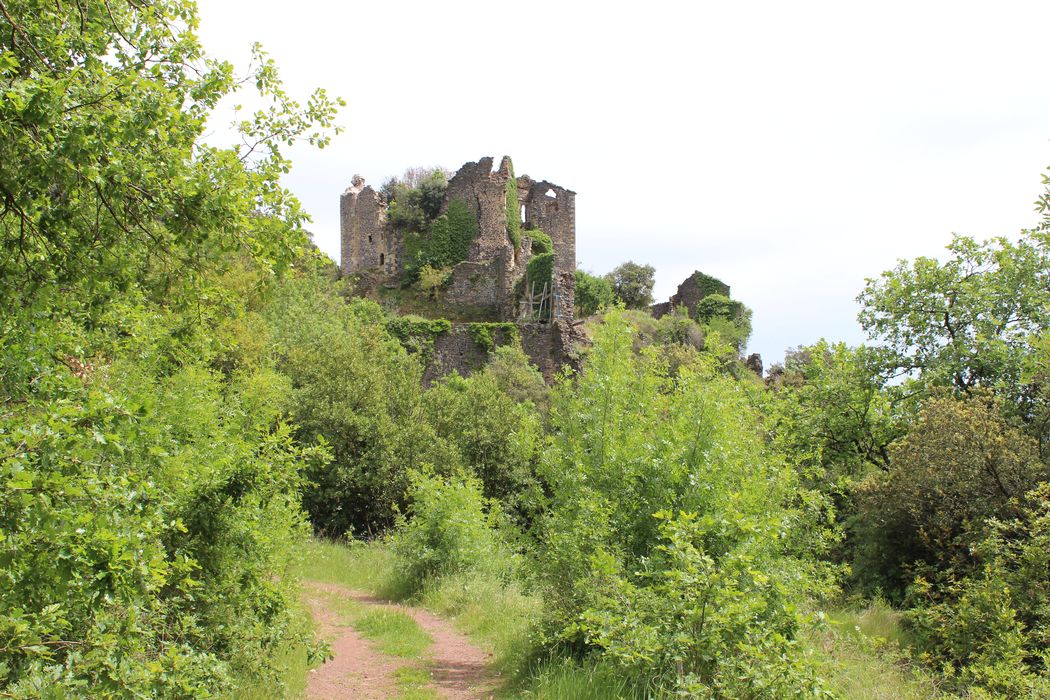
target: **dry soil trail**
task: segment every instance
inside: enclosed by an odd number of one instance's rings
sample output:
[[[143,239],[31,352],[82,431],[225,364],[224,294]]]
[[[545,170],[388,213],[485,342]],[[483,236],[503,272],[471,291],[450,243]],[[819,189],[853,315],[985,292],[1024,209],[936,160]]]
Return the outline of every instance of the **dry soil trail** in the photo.
[[[307,601],[323,636],[331,641],[333,658],[320,667],[311,671],[307,691],[308,700],[360,699],[365,700],[391,700],[399,696],[394,674],[400,667],[418,665],[412,660],[383,655],[351,627],[339,624],[340,616],[329,608],[325,599],[331,596],[344,596],[365,605],[395,609],[410,615],[431,637],[434,641],[425,656],[424,665],[431,675],[430,686],[441,696],[450,700],[488,700],[493,697],[499,679],[490,667],[491,656],[474,645],[447,621],[421,609],[392,604],[364,593],[334,584],[306,581]]]

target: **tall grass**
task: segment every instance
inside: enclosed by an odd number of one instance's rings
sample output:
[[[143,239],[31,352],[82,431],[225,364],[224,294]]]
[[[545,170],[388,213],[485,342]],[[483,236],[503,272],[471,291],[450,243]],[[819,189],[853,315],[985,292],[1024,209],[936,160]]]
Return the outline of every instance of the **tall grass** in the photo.
[[[836,695],[851,700],[926,700],[943,696],[933,677],[911,661],[905,650],[905,637],[899,624],[900,614],[883,601],[878,599],[859,605],[844,605],[828,610],[825,624],[812,627],[804,632],[803,639],[820,663],[821,674]]]

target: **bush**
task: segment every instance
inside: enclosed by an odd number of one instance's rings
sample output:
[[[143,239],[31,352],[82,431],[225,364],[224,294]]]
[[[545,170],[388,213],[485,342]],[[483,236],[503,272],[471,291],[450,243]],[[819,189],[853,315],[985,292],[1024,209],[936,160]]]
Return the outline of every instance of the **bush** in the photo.
[[[539,229],[531,229],[527,232],[531,239],[531,251],[532,255],[536,255],[550,253],[554,253],[554,246],[551,237]]]
[[[575,295],[576,315],[582,317],[591,316],[603,309],[612,307],[615,302],[615,295],[611,284],[606,278],[593,275],[583,270],[577,269],[575,273]]]
[[[495,375],[486,370],[465,379],[453,374],[436,383],[426,392],[423,402],[424,416],[435,432],[457,449],[460,464],[479,480],[486,497],[500,500],[509,512],[519,514],[529,513],[540,496],[540,487],[535,472],[543,445],[542,424],[532,404],[517,401],[502,390]]]
[[[743,303],[719,294],[710,294],[700,300],[697,305],[695,315],[697,320],[710,332],[717,332],[723,341],[730,344],[739,352],[743,350],[747,343],[752,331],[751,321],[752,313]]]
[[[284,285],[268,312],[273,333],[274,351],[281,359],[278,367],[290,377],[293,388],[289,398],[292,414],[298,425],[298,435],[307,445],[322,441],[330,446],[334,458],[329,465],[308,471],[309,484],[302,498],[316,531],[340,537],[348,532],[374,533],[392,524],[397,508],[404,507],[408,468],[424,463],[450,469],[456,462],[455,450],[435,435],[429,425],[418,420],[422,397],[420,361],[407,353],[382,325],[372,321],[379,307],[367,301],[349,307],[316,280],[304,280]],[[402,318],[390,321],[399,333],[423,326],[428,335],[448,328],[448,321]]]
[[[988,536],[974,546],[974,550],[982,566],[973,573],[937,591],[921,577],[910,591],[910,601],[914,606],[907,618],[921,650],[963,686],[974,684],[1002,697],[1050,697],[1050,557],[1050,484],[1043,483],[1025,497],[1019,517],[1012,520],[992,522]]]
[[[793,639],[801,620],[795,603],[826,584],[819,568],[802,553],[823,547],[823,533],[815,527],[813,508],[820,500],[800,489],[793,473],[766,451],[756,415],[735,381],[718,375],[708,359],[698,355],[671,380],[664,364],[650,353],[633,354],[631,331],[619,313],[611,313],[596,332],[584,371],[575,382],[560,384],[554,396],[552,444],[545,453],[543,476],[549,481],[551,505],[539,528],[541,541],[536,568],[549,606],[547,641],[601,654],[643,681],[654,680],[665,689],[703,696],[788,696],[820,688]]]
[[[985,535],[985,522],[992,517],[1005,518],[1015,515],[1013,500],[1048,477],[1048,469],[1039,459],[1035,442],[1001,417],[1001,402],[987,395],[978,395],[968,399],[936,398],[926,402],[917,424],[905,438],[891,448],[889,470],[872,475],[857,487],[858,513],[852,527],[858,553],[857,569],[867,576],[868,585],[885,587],[887,594],[899,595],[911,574],[928,569],[928,575],[938,576],[954,568],[964,574],[974,565],[970,548]]]
[[[0,466],[7,475],[0,497],[0,550],[5,584],[0,587],[0,688],[14,697],[66,696],[125,697],[146,692],[159,696],[205,695],[230,688],[238,677],[263,677],[278,683],[270,655],[291,634],[290,613],[296,590],[287,568],[292,553],[305,536],[298,503],[299,469],[324,462],[323,450],[298,448],[280,414],[287,383],[268,369],[236,375],[231,383],[205,366],[207,358],[175,368],[162,359],[172,340],[164,331],[171,318],[125,302],[110,309],[107,322],[123,326],[124,349],[115,348],[109,335],[94,337],[26,317],[7,319],[0,335],[0,376],[10,379],[25,365],[37,373],[33,382],[21,387],[5,382],[0,427]],[[106,358],[81,352],[108,345]]]
[[[398,570],[409,591],[420,592],[428,582],[440,577],[472,570],[485,570],[499,576],[509,576],[513,560],[498,532],[501,517],[498,504],[483,497],[480,481],[473,477],[457,474],[445,478],[414,471],[410,480],[408,517],[400,520],[390,539]]]

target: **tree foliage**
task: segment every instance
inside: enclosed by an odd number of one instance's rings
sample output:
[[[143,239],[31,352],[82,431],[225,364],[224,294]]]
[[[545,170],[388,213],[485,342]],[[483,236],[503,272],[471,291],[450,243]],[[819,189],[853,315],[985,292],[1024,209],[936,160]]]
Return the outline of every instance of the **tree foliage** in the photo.
[[[864,305],[858,319],[865,330],[885,348],[883,366],[892,374],[913,376],[930,385],[950,387],[964,393],[980,386],[1002,390],[1010,400],[1021,401],[1024,359],[1030,338],[1050,323],[1050,308],[1047,304],[1047,291],[1050,287],[1050,250],[1044,237],[1026,231],[1015,243],[1002,237],[982,243],[957,235],[948,247],[950,257],[944,262],[920,257],[911,263],[903,262],[877,279],[869,280],[858,300]]]
[[[2,242],[0,304],[5,311],[58,286],[95,305],[143,283],[169,297],[230,251],[245,251],[270,265],[287,266],[306,239],[300,228],[306,215],[277,179],[288,168],[280,148],[302,138],[323,146],[337,105],[318,89],[303,108],[285,94],[272,63],[257,47],[250,82],[255,84],[266,106],[237,125],[244,144],[228,149],[209,147],[200,140],[212,107],[237,87],[232,65],[205,57],[194,32],[196,20],[194,4],[175,0],[161,3],[85,2],[74,7],[25,1],[7,3],[0,24],[0,80],[5,98],[0,103],[0,238]]]
[[[621,302],[629,309],[644,309],[653,303],[652,293],[655,282],[655,268],[650,265],[642,265],[629,261],[620,265],[604,277],[612,287],[616,299]]]
[[[935,575],[952,569],[965,574],[971,565],[970,548],[985,532],[985,523],[992,518],[1007,518],[1015,515],[1013,501],[1050,476],[1047,466],[1039,458],[1034,440],[1001,418],[1001,402],[988,396],[974,396],[967,399],[933,398],[926,403],[916,425],[892,449],[889,469],[872,475],[859,488],[858,518],[855,527],[861,531],[867,550],[861,552],[861,564],[884,579],[879,582],[889,591],[899,591],[908,580],[905,576],[929,567]]]
[[[279,688],[273,654],[293,633],[294,580],[288,564],[304,532],[299,503],[300,471],[326,461],[324,446],[302,447],[283,415],[289,383],[274,371],[266,352],[265,328],[251,329],[275,272],[288,272],[297,262],[310,267],[300,205],[278,182],[289,166],[281,150],[301,139],[325,145],[337,103],[318,90],[303,107],[286,95],[273,65],[258,48],[248,82],[256,86],[263,107],[235,125],[243,143],[225,149],[201,141],[211,109],[240,85],[230,65],[204,56],[197,39],[195,5],[184,1],[50,3],[6,0],[0,6],[0,333],[0,544],[4,583],[0,588],[0,694],[18,697],[202,697],[230,690],[244,677],[260,678]]]
[[[608,279],[593,275],[581,269],[576,269],[575,274],[575,297],[576,315],[580,317],[587,317],[595,314],[602,309],[612,307],[615,302],[615,294],[612,286]]]

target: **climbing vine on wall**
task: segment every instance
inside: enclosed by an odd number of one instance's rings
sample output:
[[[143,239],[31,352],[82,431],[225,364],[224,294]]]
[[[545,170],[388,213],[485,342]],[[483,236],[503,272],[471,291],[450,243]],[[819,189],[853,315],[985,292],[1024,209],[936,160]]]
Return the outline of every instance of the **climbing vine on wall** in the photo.
[[[405,238],[406,274],[411,279],[416,279],[422,267],[428,265],[435,269],[451,267],[466,259],[471,247],[479,232],[479,227],[475,216],[466,203],[459,199],[454,199],[449,202],[446,212],[435,219],[430,228],[429,235],[413,232],[406,234]]]
[[[531,239],[531,253],[534,255],[550,253],[554,252],[553,242],[550,236],[539,229],[531,229],[528,233]]]
[[[403,347],[410,352],[417,353],[426,361],[432,356],[435,341],[437,337],[451,329],[451,322],[445,319],[427,319],[419,316],[407,315],[394,317],[387,320],[386,325],[388,332],[400,341]]]
[[[490,353],[497,345],[504,345],[517,344],[520,340],[520,334],[516,324],[508,322],[481,322],[468,324],[468,331],[476,344]]]
[[[521,239],[521,229],[520,206],[517,183],[516,179],[514,175],[513,165],[511,162],[510,169],[510,175],[505,185],[506,191],[506,210],[507,228],[508,236],[516,249],[520,245]]]

